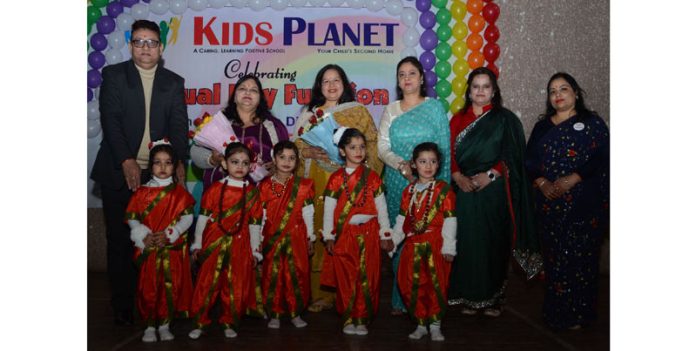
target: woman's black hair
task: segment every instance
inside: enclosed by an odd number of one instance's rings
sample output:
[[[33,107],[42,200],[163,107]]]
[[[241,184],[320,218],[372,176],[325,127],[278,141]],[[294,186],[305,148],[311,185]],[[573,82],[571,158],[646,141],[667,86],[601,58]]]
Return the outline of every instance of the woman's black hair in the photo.
[[[421,97],[426,97],[426,88],[424,78],[425,80],[424,74],[424,70],[422,65],[416,57],[412,56],[408,56],[399,61],[397,65],[396,73],[397,85],[396,83],[397,100],[401,100],[404,98],[402,89],[400,88],[398,83],[399,77],[399,70],[401,66],[405,63],[410,63],[415,66],[420,74],[420,88],[419,93]]]
[[[288,149],[293,151],[295,155],[296,158],[299,159],[299,151],[296,145],[292,142],[288,140],[283,140],[276,143],[273,147],[273,153],[274,157],[275,157],[281,154],[283,150]]]
[[[167,144],[160,144],[153,147],[150,150],[148,162],[148,169],[151,174],[153,173],[154,158],[157,153],[161,152],[165,152],[170,156],[175,169],[178,162],[178,160],[171,145]],[[175,183],[178,177],[172,177],[172,178]]]
[[[226,161],[231,155],[232,155],[236,153],[243,152],[248,156],[251,161],[253,158],[253,153],[251,149],[244,144],[239,142],[234,142],[232,143],[231,143],[226,147],[224,157]]]
[[[244,125],[237,111],[237,105],[235,101],[235,97],[237,93],[236,87],[240,86],[243,83],[248,80],[253,80],[255,83],[259,91],[259,103],[256,108],[255,115],[253,122],[256,124],[264,122],[268,117],[273,116],[271,112],[260,81],[257,77],[252,74],[247,74],[238,80],[235,85],[235,91],[229,98],[227,107],[223,110],[223,114],[227,117],[229,121],[236,125]]]
[[[412,164],[411,168],[415,171],[413,173],[417,175],[417,172],[415,166],[415,162],[419,155],[423,152],[431,152],[435,153],[438,163],[438,168],[435,174],[436,177],[439,174],[440,170],[439,166],[442,162],[442,155],[436,143],[431,142],[425,142],[417,145],[414,149],[412,155]]]
[[[311,99],[307,105],[307,110],[311,110],[316,107],[323,106],[326,100],[322,93],[322,82],[324,74],[329,70],[333,69],[333,70],[337,71],[341,79],[343,87],[343,93],[339,99],[338,104],[356,101],[355,97],[355,93],[352,88],[345,72],[339,65],[333,64],[327,64],[317,73],[311,92]]]
[[[345,147],[349,144],[352,138],[361,138],[366,144],[366,138],[364,134],[355,128],[347,128],[341,137],[338,144],[338,148],[345,151]],[[346,157],[339,154],[339,156],[345,161]]]
[[[540,120],[546,119],[556,114],[556,110],[552,105],[550,101],[550,86],[553,81],[559,79],[564,79],[569,84],[576,95],[575,110],[579,120],[589,115],[596,115],[596,112],[588,109],[585,105],[584,98],[585,92],[571,75],[565,72],[558,72],[552,75],[547,84],[546,89],[546,109],[545,113],[538,116]]]
[[[479,75],[487,75],[491,82],[493,90],[493,96],[491,100],[492,110],[498,110],[502,108],[502,96],[497,82],[497,78],[495,74],[489,69],[485,67],[480,67],[473,70],[469,75],[467,81],[467,86],[466,90],[464,94],[465,100],[464,106],[461,111],[466,112],[468,108],[472,105],[472,100],[470,96],[471,90],[471,85],[475,77]]]

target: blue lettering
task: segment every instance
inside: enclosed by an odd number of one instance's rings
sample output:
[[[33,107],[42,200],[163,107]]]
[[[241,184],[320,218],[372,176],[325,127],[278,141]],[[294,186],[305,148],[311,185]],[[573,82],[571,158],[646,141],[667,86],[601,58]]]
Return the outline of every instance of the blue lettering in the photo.
[[[323,45],[326,45],[327,41],[332,41],[334,45],[341,45],[341,43],[335,23],[330,23],[325,36],[324,39]]]
[[[377,32],[372,30],[372,27],[376,25],[380,25],[377,23],[365,23],[364,26],[365,31],[364,34],[364,45],[367,46],[378,46],[381,44],[377,43],[372,43],[372,36],[378,34]]]
[[[357,34],[353,31],[349,24],[345,23],[344,23],[342,27],[343,31],[343,41],[344,45],[347,41],[346,36],[350,39],[352,44],[356,46],[360,46],[360,28],[361,28],[358,24],[357,30]]]
[[[305,31],[306,27],[306,22],[302,18],[294,17],[289,18],[284,18],[283,45],[292,45],[292,35],[297,33],[301,33]],[[297,29],[293,31],[293,24],[295,21],[297,24]]]
[[[386,46],[393,46],[394,44],[394,27],[398,26],[398,24],[396,23],[383,23],[380,25],[387,27],[386,32]]]

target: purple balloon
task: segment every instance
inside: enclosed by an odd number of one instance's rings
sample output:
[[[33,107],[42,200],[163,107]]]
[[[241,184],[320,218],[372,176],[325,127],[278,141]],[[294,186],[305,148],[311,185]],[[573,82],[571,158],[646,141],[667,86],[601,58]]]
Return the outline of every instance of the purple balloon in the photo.
[[[94,94],[91,88],[88,87],[88,92],[87,97],[88,99],[87,102],[93,101],[91,100],[94,98]]]
[[[426,95],[431,98],[437,98],[437,94],[435,90],[432,86],[430,86],[426,88]]]
[[[421,25],[424,29],[430,29],[434,27],[436,22],[436,16],[433,12],[428,10],[422,13],[419,19],[419,21]]]
[[[436,57],[432,51],[426,51],[421,54],[419,60],[422,65],[424,70],[429,71],[427,70],[432,70],[436,63]]]
[[[124,9],[123,5],[116,1],[109,3],[106,7],[106,11],[108,15],[112,18],[115,18],[122,13],[123,13]]]
[[[96,88],[100,86],[102,79],[101,75],[98,69],[92,69],[88,71],[87,77],[88,83],[88,87],[92,88]]]
[[[416,8],[421,12],[425,12],[429,10],[431,6],[432,2],[431,0],[416,0]]]
[[[431,70],[426,70],[425,73],[425,79],[426,87],[430,88],[434,88],[437,82],[438,77],[437,77],[436,73]]]
[[[149,4],[151,0],[144,0],[142,1]]]
[[[128,7],[129,8],[138,3],[139,0],[120,0],[120,2],[124,7]]]
[[[95,33],[90,39],[90,43],[93,49],[97,51],[101,51],[105,49],[107,47],[108,43],[107,39],[106,38],[103,34],[99,33]]]
[[[437,45],[438,43],[438,39],[436,33],[431,29],[426,29],[422,34],[420,38],[420,44],[423,49],[427,51],[433,50]]]
[[[102,67],[105,63],[105,56],[103,55],[101,51],[92,51],[88,56],[88,62],[92,68],[98,69]]]
[[[100,17],[96,24],[97,29],[99,33],[106,34],[113,32],[116,26],[114,19],[110,17],[105,15],[105,16]]]

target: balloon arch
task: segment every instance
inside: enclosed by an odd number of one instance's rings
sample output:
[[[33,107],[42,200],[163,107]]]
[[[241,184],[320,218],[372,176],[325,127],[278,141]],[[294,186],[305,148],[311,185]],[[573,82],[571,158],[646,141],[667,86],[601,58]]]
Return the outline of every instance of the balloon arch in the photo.
[[[87,8],[88,40],[88,63],[90,67],[87,73],[88,137],[95,138],[101,133],[101,126],[99,121],[98,90],[102,80],[101,69],[105,64],[115,64],[124,60],[121,50],[126,44],[131,24],[138,19],[147,19],[150,13],[161,15],[170,12],[178,16],[189,10],[200,11],[209,7],[217,9],[228,6],[259,11],[269,7],[279,12],[289,7],[348,7],[356,9],[365,8],[372,12],[384,10],[391,15],[400,16],[401,20],[408,28],[403,36],[404,47],[400,57],[417,56],[424,67],[427,93],[430,97],[437,97],[446,109],[454,113],[464,106],[463,94],[466,89],[466,82],[468,71],[485,65],[498,76],[499,70],[495,63],[501,51],[497,43],[500,33],[495,23],[500,13],[500,7],[491,0],[417,0],[413,1],[391,0],[145,0],[91,0]],[[160,22],[160,28],[165,39],[168,30],[166,22]],[[416,46],[423,50],[418,56]],[[420,24],[422,31],[418,30],[416,24]]]

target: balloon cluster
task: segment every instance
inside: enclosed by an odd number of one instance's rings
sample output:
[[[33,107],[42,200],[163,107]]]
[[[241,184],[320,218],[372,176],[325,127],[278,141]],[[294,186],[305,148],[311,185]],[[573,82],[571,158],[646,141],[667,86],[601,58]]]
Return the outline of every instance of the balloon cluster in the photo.
[[[488,64],[485,66],[495,73],[496,76],[499,76],[499,70],[494,61],[500,56],[500,48],[497,43],[500,36],[500,33],[495,23],[500,14],[500,10],[499,6],[490,0],[487,0],[488,3],[483,7],[482,12],[483,17],[488,24],[484,33],[484,37],[486,40],[486,44],[483,49],[483,53]]]
[[[450,112],[455,113],[461,109],[464,105],[463,95],[466,89],[467,74],[469,73],[469,66],[466,58],[467,48],[465,40],[468,34],[468,28],[464,20],[466,13],[466,5],[460,0],[454,0],[450,8],[451,15],[455,22],[452,32],[454,39],[452,46],[452,51],[455,58],[453,69],[455,76],[451,84],[454,97],[450,105]]]

